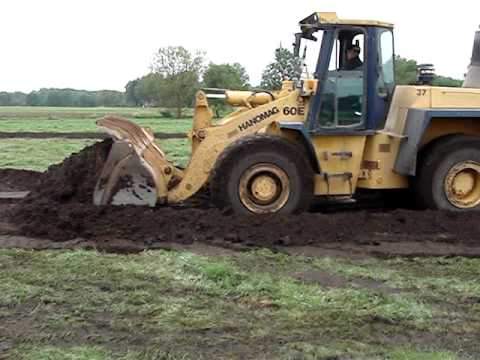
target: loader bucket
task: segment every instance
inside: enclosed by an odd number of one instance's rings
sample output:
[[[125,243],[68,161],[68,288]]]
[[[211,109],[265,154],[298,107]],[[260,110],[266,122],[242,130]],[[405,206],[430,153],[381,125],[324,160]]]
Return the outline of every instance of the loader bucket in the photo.
[[[113,138],[114,142],[96,184],[93,199],[95,205],[131,205],[154,206],[158,203],[162,203],[166,201],[169,183],[175,178],[181,178],[181,171],[177,169],[167,160],[162,150],[155,144],[153,133],[125,119],[117,117],[107,117],[98,121],[97,124]]]

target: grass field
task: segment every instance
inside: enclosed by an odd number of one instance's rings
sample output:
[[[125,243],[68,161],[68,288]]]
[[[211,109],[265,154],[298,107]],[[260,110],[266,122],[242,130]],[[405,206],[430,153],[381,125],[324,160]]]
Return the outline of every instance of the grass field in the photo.
[[[116,107],[112,108],[104,107],[93,107],[95,108],[81,107],[77,108],[71,107],[18,107],[13,106],[9,107],[0,107],[0,119],[4,119],[15,118],[19,119],[48,118],[56,119],[73,118],[88,118],[92,119],[97,118],[114,113],[122,116],[131,117],[150,117],[152,118],[159,117],[162,109],[154,108],[122,108]]]
[[[104,116],[113,114],[125,117],[143,126],[151,127],[155,132],[178,133],[186,133],[191,129],[192,119],[188,118],[178,119],[162,117],[162,110],[158,109],[126,108],[69,108],[15,107],[0,107],[0,132],[92,132],[99,131],[95,124],[96,120]],[[188,114],[192,111],[185,112]]]
[[[169,110],[160,108],[140,108],[116,107],[112,108],[104,107],[84,108],[62,107],[0,107],[0,119],[45,119],[62,120],[70,118],[85,119],[95,119],[100,118],[106,115],[114,114],[130,118],[144,119],[147,118],[164,118],[164,113],[173,113]],[[184,116],[191,117],[193,113],[191,109],[184,109]]]
[[[0,139],[0,152],[2,155],[0,158],[0,168],[11,168],[44,171],[52,164],[59,163],[66,157],[73,153],[80,151],[86,146],[94,143],[94,140],[74,140],[52,139]],[[167,140],[156,141],[166,153],[168,158],[180,166],[186,166],[189,158],[190,149],[188,139],[167,139]]]
[[[252,359],[308,360],[321,359],[459,360],[480,358],[480,259],[452,258],[397,258],[393,259],[289,256],[264,250],[240,253],[198,248],[196,252],[159,251],[127,256],[102,254],[92,251],[40,251],[0,250],[0,359],[51,360],[75,359],[80,360],[121,359],[125,360]],[[187,128],[187,120],[159,119],[157,109],[86,109],[0,108],[0,131],[48,131],[91,132],[93,120],[107,113],[117,113],[139,121],[151,122],[156,132],[180,132]],[[41,170],[90,144],[93,140],[32,139],[0,139],[0,166]],[[161,140],[160,145],[175,162],[185,165],[189,155],[188,140]]]
[[[33,120],[23,119],[13,119],[9,120],[0,120],[0,132],[56,132],[60,133],[75,132],[100,132],[95,123],[95,119],[71,119],[59,120],[37,119]],[[154,132],[177,133],[186,133],[191,129],[192,119],[162,119],[130,119],[141,126],[150,127]]]
[[[352,260],[326,257],[315,259],[277,254],[265,251],[236,254],[202,256],[184,252],[149,252],[135,256],[103,255],[93,252],[36,252],[0,250],[0,341],[15,359],[270,359],[430,359],[441,360],[469,358],[465,355],[477,349],[480,326],[480,286],[477,280],[480,275],[480,261],[465,259],[403,259],[381,260],[374,259]]]
[[[192,122],[191,118],[185,119],[163,118],[159,109],[124,108],[80,108],[0,107],[0,132],[56,132],[60,133],[71,132],[79,133],[99,131],[94,121],[108,114],[115,114],[126,117],[134,121],[140,125],[152,128],[155,132],[176,133],[186,133],[191,127]],[[43,139],[2,139],[0,143],[0,168],[16,168],[42,171],[52,164],[60,162],[73,152],[77,152],[95,141],[89,140]],[[159,141],[160,146],[165,150],[170,159],[181,166],[186,166],[190,151],[187,139],[170,139]]]

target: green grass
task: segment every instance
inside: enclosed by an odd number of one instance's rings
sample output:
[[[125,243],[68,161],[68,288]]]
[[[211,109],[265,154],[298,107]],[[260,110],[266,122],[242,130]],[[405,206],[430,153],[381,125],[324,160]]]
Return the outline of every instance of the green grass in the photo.
[[[163,117],[161,113],[167,112],[174,113],[170,110],[161,108],[143,108],[135,107],[131,108],[125,107],[94,107],[90,108],[86,107],[81,107],[77,108],[73,107],[0,107],[0,119],[25,119],[29,118],[32,119],[36,118],[51,119],[79,118],[88,119],[94,119],[111,114],[115,114],[132,118],[158,118]],[[192,113],[191,109],[185,109],[184,114],[188,117],[190,117]]]
[[[206,359],[329,359],[335,356],[352,359],[452,359],[475,358],[480,352],[477,346],[480,308],[458,305],[455,312],[447,306],[460,296],[453,291],[445,293],[441,302],[435,295],[438,290],[424,286],[420,298],[416,288],[390,293],[351,284],[338,287],[326,287],[316,282],[305,282],[295,277],[298,272],[317,271],[319,265],[315,259],[278,255],[264,251],[220,257],[209,257],[177,252],[147,252],[137,256],[103,255],[93,252],[39,252],[0,250],[0,343],[8,344],[10,356],[17,359]],[[415,259],[396,263],[370,260],[389,269],[403,268],[408,275],[410,267],[430,267],[429,259]],[[448,259],[461,268],[467,267],[480,276],[480,260]],[[453,268],[444,270],[443,276],[461,281],[464,277]],[[337,269],[363,266],[364,262],[349,260],[348,264],[339,262]],[[424,284],[423,276],[419,272],[417,284]],[[408,281],[410,276],[400,274],[398,279]],[[271,267],[272,262],[278,262],[278,269]],[[336,261],[331,258],[324,258],[325,262]],[[473,260],[476,270],[470,265]]]
[[[19,120],[0,120],[0,132],[50,132],[65,133],[72,132],[76,133],[87,132],[102,132],[95,124],[96,119],[64,119],[60,120],[34,119]],[[175,133],[186,133],[191,129],[192,123],[192,119],[129,119],[144,127],[149,127],[156,132]]]
[[[67,359],[82,360],[108,360],[112,359],[129,360],[178,360],[201,359],[208,359],[200,355],[195,355],[180,351],[163,351],[160,349],[156,349],[137,352],[128,352],[123,355],[115,354],[98,347],[82,347],[62,348],[46,346],[48,347],[35,347],[31,348],[25,347],[19,351],[15,351],[15,355],[20,359],[27,360],[63,360]],[[307,359],[315,360],[320,359],[328,360],[333,359],[342,359],[342,353],[322,346],[312,346],[302,343],[298,343],[290,345],[284,356],[279,357],[286,360]],[[376,360],[454,360],[458,358],[450,352],[437,352],[402,350],[395,350],[384,356],[377,356],[373,354],[366,358],[361,359]],[[258,355],[255,359],[270,359],[266,356]],[[356,357],[348,357],[347,359],[353,359]],[[363,356],[359,353],[359,359]]]
[[[0,142],[0,152],[2,155],[0,158],[0,168],[9,168],[26,169],[39,171],[43,171],[53,164],[61,162],[66,157],[73,153],[80,151],[86,146],[94,143],[94,140],[72,140],[50,139],[2,139]],[[186,166],[190,155],[190,147],[188,139],[169,139],[157,142],[166,153],[168,158],[178,165],[182,166]]]
[[[66,157],[72,153],[76,152],[95,142],[92,140],[83,140],[61,141],[57,139],[27,140],[23,139],[2,139],[0,142],[0,152],[2,155],[0,158],[0,168],[9,168],[26,169],[39,171],[43,171],[50,165],[61,162]]]
[[[122,108],[57,108],[35,107],[0,107],[0,132],[91,132],[100,131],[95,124],[95,120],[109,114],[115,114],[126,117],[142,126],[152,128],[155,132],[174,133],[187,133],[191,128],[192,118],[182,119],[162,118],[162,109]],[[93,140],[39,139],[1,139],[0,144],[0,150],[2,154],[0,158],[0,168],[15,168],[42,171],[51,165],[60,162],[72,153],[77,152],[86,146],[92,144]],[[160,145],[174,163],[180,166],[186,166],[190,155],[190,145],[187,139],[158,140]]]
[[[155,132],[178,133],[186,133],[191,129],[192,125],[191,111],[186,111],[185,115],[190,117],[180,119],[166,118],[162,115],[162,109],[122,108],[62,108],[32,107],[0,107],[0,132],[91,132],[100,131],[94,122],[106,115],[112,114],[122,116],[135,122],[142,126],[152,128]]]
[[[190,158],[191,150],[191,145],[189,139],[169,139],[167,140],[158,140],[157,142],[162,149],[166,152],[167,158],[175,164],[182,167],[186,167]]]
[[[478,259],[456,259],[433,258],[426,259],[419,263],[402,259],[395,259],[380,262],[374,259],[368,259],[361,262],[353,262],[349,260],[334,260],[325,258],[315,260],[315,264],[318,268],[344,276],[375,280],[387,287],[402,289],[415,289],[419,298],[435,296],[438,302],[452,296],[452,302],[461,302],[466,299],[480,299],[480,283],[478,279]]]

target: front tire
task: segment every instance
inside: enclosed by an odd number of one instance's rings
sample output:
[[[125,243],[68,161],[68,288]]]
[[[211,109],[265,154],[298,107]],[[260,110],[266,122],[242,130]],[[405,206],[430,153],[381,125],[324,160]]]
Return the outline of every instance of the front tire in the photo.
[[[255,135],[241,139],[228,147],[219,158],[216,165],[210,182],[212,199],[216,206],[223,209],[230,209],[239,214],[264,214],[275,213],[288,214],[301,212],[309,208],[313,193],[313,170],[303,149],[297,145],[277,136],[263,135]]]
[[[480,139],[466,136],[457,136],[436,144],[420,162],[416,182],[416,193],[421,205],[428,208],[442,210],[457,211],[480,210]]]

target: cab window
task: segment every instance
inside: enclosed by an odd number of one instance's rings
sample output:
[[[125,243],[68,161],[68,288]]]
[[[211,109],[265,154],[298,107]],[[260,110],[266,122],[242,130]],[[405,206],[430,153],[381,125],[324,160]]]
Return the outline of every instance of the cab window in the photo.
[[[323,88],[321,108],[318,121],[320,128],[330,129],[341,128],[362,128],[365,118],[364,86],[365,36],[362,30],[343,30],[337,31],[335,42],[332,50],[328,72]]]
[[[379,76],[377,85],[377,89],[379,96],[383,97],[387,97],[393,93],[394,88],[395,84],[394,65],[394,52],[393,35],[391,30],[384,29],[386,30],[380,30],[379,39],[379,67]]]

